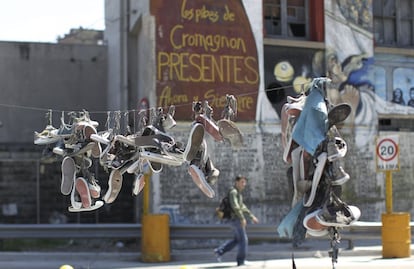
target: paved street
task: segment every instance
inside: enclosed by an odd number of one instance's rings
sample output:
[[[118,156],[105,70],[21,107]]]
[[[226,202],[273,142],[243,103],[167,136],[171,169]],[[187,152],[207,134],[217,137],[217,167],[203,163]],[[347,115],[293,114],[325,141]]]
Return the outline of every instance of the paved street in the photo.
[[[92,248],[89,252],[0,252],[0,268],[9,269],[57,269],[64,264],[70,264],[76,269],[123,269],[146,268],[158,269],[165,268],[185,269],[208,268],[232,268],[236,266],[234,259],[236,255],[234,251],[226,254],[223,258],[223,262],[217,263],[211,249],[197,249],[171,250],[171,261],[159,263],[144,263],[139,260],[140,253],[119,251],[107,252],[94,252]],[[308,268],[329,269],[333,268],[331,259],[328,255],[329,245],[328,240],[313,240],[304,243],[299,249],[293,249],[290,243],[264,243],[250,246],[248,259],[250,264],[242,268],[292,268],[292,262],[291,257],[293,252],[297,269]],[[335,269],[374,268],[414,268],[414,256],[406,258],[382,259],[382,246],[380,240],[374,241],[356,241],[354,250],[340,249],[338,261],[335,265]],[[412,255],[414,255],[414,245],[411,245]]]

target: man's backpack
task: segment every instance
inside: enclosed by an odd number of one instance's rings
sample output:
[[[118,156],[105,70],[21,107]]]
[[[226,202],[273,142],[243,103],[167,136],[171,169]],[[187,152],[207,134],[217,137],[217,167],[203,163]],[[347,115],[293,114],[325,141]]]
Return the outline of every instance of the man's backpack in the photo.
[[[232,208],[231,207],[228,195],[221,200],[221,201],[218,208],[216,208],[216,210],[217,214],[220,219],[230,219],[231,217]]]

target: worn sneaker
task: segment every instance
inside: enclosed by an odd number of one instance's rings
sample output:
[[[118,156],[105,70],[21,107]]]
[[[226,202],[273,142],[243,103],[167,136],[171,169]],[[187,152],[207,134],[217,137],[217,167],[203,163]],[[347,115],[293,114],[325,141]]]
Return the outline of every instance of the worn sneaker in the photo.
[[[316,217],[322,210],[323,209],[318,209],[306,215],[303,220],[303,224],[306,229],[308,234],[314,237],[319,237],[323,236],[328,235],[329,231],[328,230],[328,226],[323,225],[318,222],[316,218]]]
[[[135,196],[137,196],[143,189],[145,185],[145,176],[143,174],[140,174],[136,175],[133,185],[132,194]]]
[[[76,190],[80,197],[83,209],[84,208],[88,208],[90,207],[92,202],[87,181],[82,177],[78,177],[75,182],[75,186]]]
[[[61,193],[64,195],[68,195],[71,193],[73,184],[74,184],[76,173],[76,168],[75,161],[70,157],[65,157],[62,162],[61,167],[62,172],[61,183]]]
[[[132,163],[127,167],[126,172],[130,174],[134,174],[136,172],[140,170],[140,165],[142,161],[138,159],[139,160],[132,161]]]
[[[195,158],[198,151],[203,141],[204,137],[204,128],[201,124],[197,123],[192,126],[190,133],[185,150],[184,151],[184,160],[186,160],[189,162]]]
[[[117,169],[113,169],[110,174],[108,184],[108,189],[103,199],[106,203],[112,203],[117,197],[121,189],[122,185],[123,178],[121,172]]]
[[[328,160],[331,162],[336,160],[345,156],[347,152],[347,145],[345,141],[341,138],[340,137],[336,137],[328,140],[327,148]]]
[[[56,131],[57,131],[57,129],[51,125],[47,125],[45,129],[43,131],[39,132],[34,131],[34,144],[39,145],[45,145],[57,142],[59,139],[59,137],[53,136],[53,132]]]
[[[229,141],[232,146],[238,148],[243,147],[243,137],[241,132],[234,122],[226,119],[222,119],[217,122],[218,128],[219,126],[219,131],[223,138]]]
[[[184,152],[181,148],[176,145],[178,144],[172,144],[164,142],[161,142],[160,144],[160,148],[161,146],[163,152],[167,155],[179,160],[184,160]]]
[[[210,158],[209,157],[206,163],[206,178],[207,182],[211,185],[215,185],[218,179],[220,172],[217,168],[215,168]]]
[[[91,197],[96,199],[100,197],[101,189],[101,188],[98,184],[94,176],[92,174],[89,179],[88,186]]]
[[[167,114],[165,114],[165,117],[162,122],[162,125],[164,129],[170,129],[176,126],[176,122],[173,117],[175,113],[175,106],[171,105]]]
[[[88,208],[82,208],[84,207],[77,208],[72,207],[74,206],[70,206],[68,209],[69,212],[83,212],[92,211],[98,209],[104,205],[104,202],[99,200],[98,201],[94,201],[96,202]]]
[[[193,181],[197,186],[206,196],[210,198],[214,198],[215,194],[214,190],[211,187],[207,182],[203,173],[196,165],[190,165],[188,171],[188,172],[191,176]]]
[[[340,165],[338,161],[334,161],[336,162],[332,162],[329,168],[328,173],[328,174],[331,179],[331,184],[334,185],[341,185],[348,181],[350,178],[349,174],[345,172],[343,168]]]
[[[332,194],[331,198],[324,204],[323,208],[316,216],[316,220],[321,224],[326,226],[343,227],[348,226],[359,219],[361,215],[361,212],[358,207],[354,206],[350,206],[345,203],[339,199],[336,195]]]

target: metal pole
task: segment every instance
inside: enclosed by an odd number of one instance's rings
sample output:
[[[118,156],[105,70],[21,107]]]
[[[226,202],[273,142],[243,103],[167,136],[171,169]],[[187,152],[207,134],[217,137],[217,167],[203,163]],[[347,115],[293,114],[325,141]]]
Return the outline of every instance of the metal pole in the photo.
[[[392,189],[392,172],[388,170],[388,171],[384,172],[386,173],[386,202],[386,212],[387,214],[391,214],[393,212],[393,208]]]
[[[145,183],[143,191],[143,213],[144,215],[148,215],[149,214],[150,200],[150,185],[151,173],[145,173],[144,176]]]
[[[36,160],[36,223],[39,224],[40,222],[40,168],[40,161],[38,160]]]

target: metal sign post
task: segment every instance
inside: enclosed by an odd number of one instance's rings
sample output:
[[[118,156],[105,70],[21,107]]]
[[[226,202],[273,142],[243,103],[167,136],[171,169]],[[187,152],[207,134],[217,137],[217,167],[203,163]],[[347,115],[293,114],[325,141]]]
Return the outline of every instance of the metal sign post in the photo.
[[[383,258],[395,258],[410,257],[411,253],[410,245],[411,243],[410,217],[409,213],[403,212],[393,213],[392,180],[392,171],[400,171],[399,158],[399,142],[398,135],[387,135],[389,136],[377,137],[376,149],[377,171],[381,172],[385,172],[385,189],[386,193],[385,195],[386,213],[382,214],[382,250]]]

